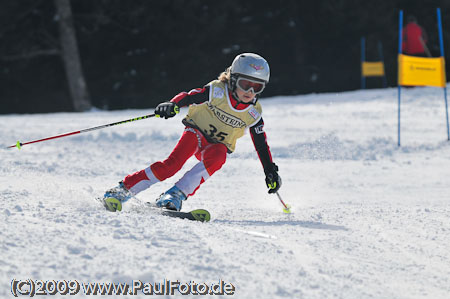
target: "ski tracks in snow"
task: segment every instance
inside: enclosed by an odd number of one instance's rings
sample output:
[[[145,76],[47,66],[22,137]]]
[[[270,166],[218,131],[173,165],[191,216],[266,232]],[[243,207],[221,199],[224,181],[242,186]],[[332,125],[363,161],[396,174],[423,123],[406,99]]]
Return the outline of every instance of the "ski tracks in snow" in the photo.
[[[204,208],[212,213],[211,223],[200,223],[167,217],[141,210],[136,202],[129,201],[121,213],[108,213],[94,199],[126,175],[146,167],[170,153],[183,129],[179,119],[142,121],[99,132],[37,144],[2,152],[0,170],[0,249],[0,297],[9,296],[11,279],[76,280],[83,282],[162,282],[166,279],[200,283],[217,283],[220,279],[236,286],[236,298],[447,298],[450,291],[450,214],[449,203],[450,149],[445,134],[442,91],[417,88],[404,91],[402,122],[402,148],[396,148],[396,90],[390,89],[278,98],[263,102],[267,136],[284,182],[280,192],[284,200],[294,208],[291,215],[283,214],[275,196],[266,194],[262,169],[249,137],[244,137],[223,168],[184,204],[184,210]],[[20,138],[26,141],[129,118],[144,112],[130,111],[4,116],[0,132],[4,147]],[[181,177],[176,176],[139,194],[141,200],[154,199]],[[188,161],[182,173],[196,162]]]

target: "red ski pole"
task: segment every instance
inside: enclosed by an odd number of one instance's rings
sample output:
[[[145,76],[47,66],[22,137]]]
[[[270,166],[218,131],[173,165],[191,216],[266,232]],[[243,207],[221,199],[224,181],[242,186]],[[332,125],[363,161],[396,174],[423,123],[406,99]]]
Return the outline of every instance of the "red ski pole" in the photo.
[[[14,145],[9,146],[6,148],[12,148],[16,147],[20,150],[22,146],[29,144],[41,142],[54,139],[65,137],[78,134],[87,132],[101,129],[109,127],[126,123],[145,119],[150,118],[155,116],[155,114],[150,114],[148,115],[147,115],[122,121],[112,123],[95,127],[90,128],[72,132],[59,135],[32,141],[22,143],[19,141]]]

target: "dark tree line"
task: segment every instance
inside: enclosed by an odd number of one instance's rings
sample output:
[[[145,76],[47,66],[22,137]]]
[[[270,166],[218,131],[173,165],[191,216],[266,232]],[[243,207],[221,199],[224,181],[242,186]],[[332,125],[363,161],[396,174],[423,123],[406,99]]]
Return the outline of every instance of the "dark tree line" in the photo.
[[[26,113],[64,111],[81,111],[93,106],[106,109],[150,108],[182,91],[201,86],[214,78],[230,64],[235,55],[241,52],[258,52],[270,62],[272,74],[270,84],[263,96],[300,94],[316,92],[334,92],[358,89],[360,84],[360,37],[366,36],[367,60],[378,60],[377,42],[383,42],[388,84],[395,87],[397,78],[398,13],[401,8],[408,14],[414,14],[428,33],[430,50],[434,56],[439,56],[439,45],[436,21],[436,8],[440,7],[443,13],[444,43],[449,54],[450,28],[450,1],[433,1],[405,0],[379,1],[339,0],[315,1],[297,0],[269,1],[147,0],[29,0],[13,1],[0,1],[0,113]],[[381,78],[371,78],[367,83],[369,87],[381,87]],[[78,64],[72,57],[79,57]]]

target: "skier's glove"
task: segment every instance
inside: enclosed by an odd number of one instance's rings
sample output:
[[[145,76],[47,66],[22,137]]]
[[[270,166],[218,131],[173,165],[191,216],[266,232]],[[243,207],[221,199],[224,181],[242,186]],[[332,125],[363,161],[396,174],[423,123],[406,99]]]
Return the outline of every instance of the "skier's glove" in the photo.
[[[282,182],[281,178],[278,174],[278,167],[274,162],[270,168],[271,169],[266,169],[265,172],[266,176],[265,180],[266,184],[269,189],[268,193],[276,193],[280,188],[282,184]]]
[[[179,107],[175,104],[177,103],[169,102],[162,102],[164,103],[160,103],[155,109],[155,113],[154,111],[156,117],[162,117],[166,119],[170,118],[174,116],[179,113]]]

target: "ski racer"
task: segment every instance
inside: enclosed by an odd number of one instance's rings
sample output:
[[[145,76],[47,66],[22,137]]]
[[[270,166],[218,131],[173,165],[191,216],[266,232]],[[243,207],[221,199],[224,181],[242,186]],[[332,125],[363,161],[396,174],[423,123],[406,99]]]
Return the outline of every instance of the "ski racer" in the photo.
[[[117,186],[105,192],[103,199],[106,208],[111,211],[121,211],[123,204],[133,196],[155,184],[175,175],[189,158],[194,155],[200,161],[182,176],[173,186],[159,197],[156,202],[157,207],[180,211],[182,207],[182,202],[195,193],[203,183],[222,167],[226,160],[228,154],[234,152],[237,139],[243,136],[246,129],[248,128],[265,173],[265,181],[270,193],[278,192],[282,182],[278,172],[278,167],[273,161],[263,128],[262,109],[258,97],[263,91],[269,81],[270,71],[267,61],[262,57],[253,53],[244,53],[236,56],[232,63],[217,79],[200,88],[178,94],[168,102],[160,103],[155,110],[155,116],[167,119],[179,114],[179,108],[189,106],[188,113],[182,121],[185,126],[184,132],[173,150],[165,160],[156,162],[146,168],[126,176]]]

